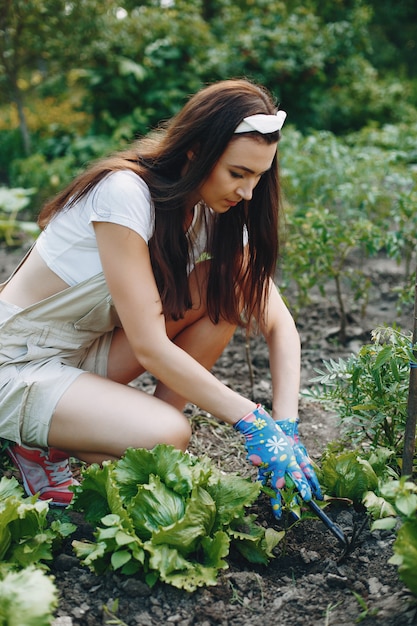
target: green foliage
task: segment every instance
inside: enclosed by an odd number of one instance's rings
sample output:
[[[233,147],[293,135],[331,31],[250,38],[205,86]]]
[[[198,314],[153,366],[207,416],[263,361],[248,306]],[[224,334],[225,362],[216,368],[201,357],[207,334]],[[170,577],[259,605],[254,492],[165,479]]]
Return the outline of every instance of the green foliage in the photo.
[[[57,592],[53,579],[31,565],[17,572],[9,571],[4,574],[0,568],[0,626],[50,626],[53,619],[53,612],[58,603]]]
[[[131,139],[134,135],[143,134],[162,119],[170,117],[178,111],[187,96],[201,87],[205,70],[210,61],[211,51],[216,44],[195,3],[177,2],[172,7],[140,6],[122,19],[117,19],[109,12],[106,17],[105,28],[106,37],[92,42],[90,50],[91,56],[89,66],[79,71],[79,81],[85,90],[84,108],[93,114],[93,134],[120,132],[119,127],[123,128],[123,134]]]
[[[289,114],[289,121],[301,129],[326,128],[340,133],[368,125],[416,121],[414,83],[380,74],[371,63],[370,29],[375,15],[385,15],[371,2],[357,0],[353,3],[284,2],[280,0],[251,2],[177,0],[170,6],[161,6],[160,2],[125,2],[120,6],[108,1],[87,0],[77,7],[64,1],[20,0],[3,5],[1,16],[4,27],[0,34],[0,91],[7,107],[1,111],[0,176],[11,185],[10,168],[14,159],[40,152],[48,161],[71,154],[71,144],[83,133],[93,143],[95,135],[111,137],[119,144],[147,131],[162,119],[172,116],[182,105],[186,97],[207,82],[237,76],[254,78],[270,89]],[[44,101],[46,114],[41,133],[33,125],[33,114],[39,101]],[[378,20],[378,27],[388,34],[393,45],[392,26],[385,18]],[[396,20],[407,28],[407,16],[411,9],[396,13]],[[69,108],[66,120],[55,123],[56,111]],[[16,123],[20,130],[20,138],[15,133]],[[76,159],[74,169],[81,165]]]
[[[49,510],[48,502],[40,501],[37,496],[28,498],[24,497],[23,489],[14,478],[1,477],[0,483],[0,626],[49,626],[53,617],[52,613],[57,604],[57,591],[53,579],[42,571],[53,558],[53,553],[65,538],[75,530],[75,526],[68,522],[56,520],[50,523],[47,517]]]
[[[403,477],[398,480],[381,481],[376,491],[371,491],[364,496],[364,504],[371,513],[374,520],[372,530],[396,528],[399,522],[401,523],[393,546],[394,554],[388,562],[399,567],[399,576],[410,590],[417,596],[417,580],[416,576],[417,566],[417,485]]]
[[[283,535],[271,529],[266,530],[255,523],[255,515],[245,515],[244,508],[253,503],[260,491],[260,484],[251,482],[236,475],[226,475],[217,470],[208,458],[198,459],[166,445],[158,445],[152,451],[129,449],[119,462],[105,462],[102,467],[93,464],[83,472],[83,481],[76,489],[72,507],[84,513],[87,520],[96,525],[95,542],[73,541],[75,551],[85,564],[98,573],[110,570],[118,570],[128,575],[140,572],[151,586],[159,578],[168,584],[191,591],[201,586],[215,584],[219,570],[227,567],[226,557],[231,544],[249,561],[266,564],[273,555],[272,551]]]
[[[21,245],[25,234],[33,237],[37,235],[38,229],[35,223],[26,221],[18,220],[18,214],[29,205],[31,196],[36,189],[28,189],[20,188],[8,189],[4,187],[0,187],[0,240],[4,240],[8,246]]]
[[[333,453],[328,450],[323,456],[321,460],[321,466],[318,471],[320,483],[327,495],[334,496],[340,498],[347,498],[353,501],[354,504],[359,504],[366,492],[375,488],[378,483],[378,478],[370,462],[359,455],[357,451],[349,451],[338,454]]]
[[[410,166],[416,159],[415,143],[417,139],[417,126],[412,126],[386,127],[380,130],[366,129],[342,139],[328,132],[317,132],[305,137],[290,127],[286,128],[280,147],[284,191],[287,205],[285,247],[282,258],[280,282],[283,290],[289,285],[295,286],[296,295],[291,305],[295,313],[309,304],[317,289],[323,294],[334,294],[340,320],[340,341],[344,342],[348,313],[346,303],[348,299],[358,303],[364,313],[371,281],[361,268],[363,259],[383,253],[405,264],[404,277],[397,289],[404,303],[410,304],[411,273],[416,261],[417,241],[417,228],[415,211],[416,191],[415,171]]]
[[[318,384],[302,393],[307,397],[325,404],[338,412],[344,434],[355,446],[367,441],[373,447],[386,447],[399,453],[402,447],[404,430],[407,417],[407,402],[409,378],[409,363],[414,360],[410,335],[405,334],[394,328],[385,328],[379,327],[372,332],[373,343],[363,345],[358,353],[344,359],[325,361],[323,370],[316,370],[319,375],[311,381]]]
[[[23,568],[38,563],[52,560],[53,550],[59,541],[73,532],[75,527],[71,524],[56,520],[50,525],[47,517],[49,509],[48,503],[40,500],[35,496],[28,498],[23,498],[23,490],[14,478],[10,479],[3,477],[0,481],[0,560],[9,564],[15,568]]]
[[[30,216],[35,220],[44,203],[70,182],[75,175],[88,163],[112,151],[116,146],[113,139],[102,136],[80,137],[73,139],[67,147],[61,146],[66,155],[54,158],[54,150],[61,150],[57,142],[43,142],[43,152],[48,152],[49,156],[44,155],[41,151],[28,157],[16,159],[10,168],[10,180],[12,185],[31,188],[32,192],[32,200],[30,204]]]

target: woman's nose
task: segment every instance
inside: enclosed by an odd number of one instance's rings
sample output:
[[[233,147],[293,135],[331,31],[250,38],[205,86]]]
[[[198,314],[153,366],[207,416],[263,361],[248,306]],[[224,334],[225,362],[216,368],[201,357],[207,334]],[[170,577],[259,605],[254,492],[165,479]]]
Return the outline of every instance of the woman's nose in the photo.
[[[247,201],[251,200],[253,192],[254,185],[249,181],[244,184],[240,184],[239,188],[238,188],[237,192],[241,197],[243,199]]]

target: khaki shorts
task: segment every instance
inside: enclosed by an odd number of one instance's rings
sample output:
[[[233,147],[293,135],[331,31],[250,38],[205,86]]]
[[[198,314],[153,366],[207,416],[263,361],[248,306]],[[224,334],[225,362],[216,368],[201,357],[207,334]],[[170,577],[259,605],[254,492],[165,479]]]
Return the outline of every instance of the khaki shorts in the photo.
[[[59,295],[53,301],[53,307],[43,305],[37,310],[19,310],[14,306],[0,299],[0,438],[41,447],[47,447],[50,423],[57,404],[64,393],[82,373],[91,372],[106,377],[108,358],[114,327],[111,312],[111,301],[99,291],[97,304],[97,290],[86,290],[86,294],[74,287],[58,303]],[[75,302],[79,306],[79,310],[71,322],[61,321],[63,308],[67,313]],[[56,310],[61,314],[49,317],[47,312]],[[94,312],[93,323],[84,321],[91,319],[90,308]],[[97,310],[101,321],[97,325]],[[75,298],[69,299],[75,293]]]

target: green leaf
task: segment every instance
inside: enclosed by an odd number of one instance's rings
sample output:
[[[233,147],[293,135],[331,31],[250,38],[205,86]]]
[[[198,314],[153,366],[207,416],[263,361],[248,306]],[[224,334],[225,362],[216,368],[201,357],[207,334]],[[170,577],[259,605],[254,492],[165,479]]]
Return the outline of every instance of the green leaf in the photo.
[[[266,565],[273,556],[273,550],[285,536],[285,531],[277,531],[269,527],[264,533],[257,525],[253,523],[253,517],[247,516],[244,521],[244,525],[239,525],[237,529],[234,529],[232,534],[234,541],[233,545],[239,552],[243,556],[250,562]]]
[[[394,552],[397,559],[396,563],[399,564],[399,576],[412,592],[417,596],[417,578],[416,574],[417,570],[417,520],[405,522],[398,532],[398,534],[393,546]]]
[[[0,512],[5,505],[4,501],[11,497],[14,497],[20,499],[24,496],[24,491],[22,487],[14,477],[10,478],[3,476],[0,481]]]
[[[374,492],[370,491],[365,494],[363,500],[363,504],[368,510],[371,514],[374,519],[377,518],[396,517],[396,510],[386,499],[381,496],[377,496]]]
[[[75,540],[71,543],[78,558],[83,561],[84,565],[91,568],[98,574],[102,574],[108,569],[110,557],[107,544],[103,541],[92,542]]]
[[[409,517],[413,516],[417,511],[417,495],[412,493],[407,494],[401,494],[397,497],[395,501],[395,505],[400,512],[401,513],[406,516]]]
[[[116,570],[121,568],[127,564],[132,558],[131,553],[127,550],[122,550],[114,552],[111,556],[111,561],[112,567]]]
[[[241,517],[244,511],[244,507],[250,506],[257,498],[261,489],[261,483],[257,481],[253,482],[243,478],[229,475],[219,475],[213,476],[208,485],[207,490],[210,494],[216,503],[216,513],[215,528],[219,529],[231,523],[233,519]]]
[[[128,449],[123,457],[116,464],[114,475],[120,490],[121,498],[132,499],[137,493],[138,485],[148,483],[151,475],[158,475],[167,487],[180,494],[185,496],[191,491],[193,482],[192,457],[176,449],[172,446],[158,445],[151,451],[143,449]]]
[[[391,530],[395,527],[397,522],[396,518],[390,517],[386,517],[382,519],[378,519],[373,522],[371,526],[371,530]]]
[[[107,514],[111,512],[108,500],[108,494],[111,489],[109,484],[111,472],[113,468],[113,462],[107,461],[101,465],[93,464],[82,471],[82,483],[74,488],[74,496],[70,508],[79,511],[84,512],[86,520],[92,523],[97,523]]]
[[[156,528],[152,534],[152,542],[155,546],[163,544],[176,547],[181,553],[185,555],[197,549],[197,545],[205,537],[210,536],[214,521],[216,509],[215,503],[208,492],[200,487],[196,487],[193,491],[190,498],[187,503],[184,515],[176,521],[164,527]]]
[[[202,545],[208,564],[184,558],[177,549],[165,545],[155,546],[151,543],[145,545],[150,553],[149,567],[159,572],[160,580],[190,592],[195,591],[198,587],[217,584],[218,569],[224,569],[228,567],[227,563],[221,558],[228,554],[230,540],[225,533],[220,531],[212,538],[204,538]]]
[[[40,570],[33,567],[29,567],[18,572],[9,572],[0,582],[0,624],[6,626],[50,626],[53,618],[53,611],[57,604],[57,591],[52,579],[46,575]]]
[[[149,538],[153,532],[162,527],[169,526],[183,517],[185,510],[185,503],[181,496],[175,493],[162,482],[160,477],[151,475],[148,484],[138,486],[137,494],[128,505],[128,512],[135,528],[138,534],[141,538]]]
[[[120,530],[116,533],[115,538],[116,544],[119,546],[127,545],[131,543],[134,538],[125,532]]]
[[[371,465],[365,459],[361,459],[355,451],[350,451],[336,455],[330,452],[323,460],[320,473],[323,484],[326,488],[328,494],[338,497],[342,497],[351,499],[355,502],[360,503],[366,491],[375,490],[378,484],[378,479]]]

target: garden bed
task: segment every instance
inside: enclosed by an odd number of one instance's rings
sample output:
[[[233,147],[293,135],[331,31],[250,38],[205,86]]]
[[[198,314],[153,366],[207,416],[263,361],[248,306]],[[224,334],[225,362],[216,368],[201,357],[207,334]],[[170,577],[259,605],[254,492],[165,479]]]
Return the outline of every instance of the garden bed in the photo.
[[[352,626],[359,622],[367,626],[406,626],[417,623],[417,600],[399,580],[396,566],[388,564],[395,535],[390,531],[370,531],[366,525],[353,552],[341,561],[341,549],[336,539],[319,520],[307,519],[290,528],[284,540],[276,547],[276,556],[268,566],[253,566],[233,553],[228,557],[229,568],[219,575],[218,584],[189,593],[158,582],[152,589],[136,577],[127,577],[113,573],[97,576],[81,565],[73,553],[69,539],[53,562],[52,570],[59,592],[59,603],[54,626],[93,626],[105,624],[126,624],[130,626],[147,626],[174,624],[181,626],[251,626],[275,624],[282,626]],[[354,304],[350,304],[349,344],[342,347],[337,341],[337,309],[330,296],[326,299],[314,293],[312,305],[298,316],[297,322],[303,345],[302,387],[306,387],[323,359],[343,357],[370,341],[370,331],[378,325],[397,323],[405,329],[412,328],[412,308],[399,317],[391,288],[398,280],[402,270],[393,263],[381,258],[369,263],[368,270],[373,284],[365,317],[361,317]],[[215,368],[216,375],[234,389],[267,405],[271,400],[266,346],[261,338],[251,338],[249,350],[242,334],[238,331]],[[244,459],[243,446],[233,430],[190,406],[186,408],[193,423],[194,432],[190,451],[197,455],[208,454],[223,471],[237,471],[246,476],[256,476]],[[301,435],[313,458],[318,459],[329,441],[334,440],[339,434],[337,417],[318,404],[302,399],[300,407]],[[349,536],[364,520],[365,512],[340,503],[327,508],[327,512]],[[267,496],[261,496],[253,509],[262,525],[282,529],[288,521],[276,522],[272,516]],[[0,278],[4,280],[20,256],[19,252],[0,251]],[[77,538],[89,537],[91,529],[78,514],[69,513],[77,525]],[[154,382],[151,377],[146,376],[134,383],[151,392]],[[253,379],[248,363],[249,353]]]

